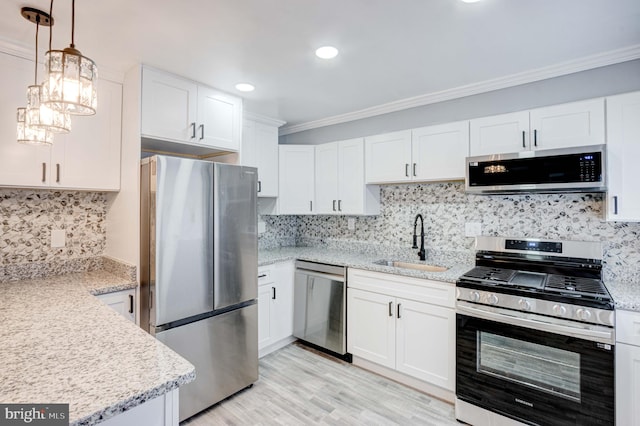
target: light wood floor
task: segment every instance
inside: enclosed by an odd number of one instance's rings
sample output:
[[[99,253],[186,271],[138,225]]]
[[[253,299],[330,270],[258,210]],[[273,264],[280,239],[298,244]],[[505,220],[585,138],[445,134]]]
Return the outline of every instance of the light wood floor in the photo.
[[[260,377],[253,387],[241,392],[182,423],[182,426],[237,425],[367,425],[460,425],[455,421],[453,406],[449,404],[349,364],[294,343],[260,359]]]

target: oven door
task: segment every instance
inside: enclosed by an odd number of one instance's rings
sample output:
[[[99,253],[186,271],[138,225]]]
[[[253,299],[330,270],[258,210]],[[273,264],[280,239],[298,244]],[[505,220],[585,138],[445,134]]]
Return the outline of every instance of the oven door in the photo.
[[[535,329],[503,322],[457,313],[457,323],[456,357],[457,361],[456,392],[458,399],[527,424],[536,425],[614,425],[614,344],[593,341]]]

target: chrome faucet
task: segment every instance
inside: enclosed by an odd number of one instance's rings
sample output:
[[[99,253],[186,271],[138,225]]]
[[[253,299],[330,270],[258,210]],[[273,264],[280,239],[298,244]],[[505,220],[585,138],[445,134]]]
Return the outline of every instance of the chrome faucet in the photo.
[[[426,260],[426,257],[424,245],[424,239],[425,235],[424,230],[424,222],[422,214],[418,214],[415,218],[414,224],[413,239],[413,244],[412,249],[418,249],[417,242],[417,236],[416,231],[418,220],[420,218],[421,226],[421,232],[420,236],[421,240],[420,248],[418,252],[419,259],[422,261]]]

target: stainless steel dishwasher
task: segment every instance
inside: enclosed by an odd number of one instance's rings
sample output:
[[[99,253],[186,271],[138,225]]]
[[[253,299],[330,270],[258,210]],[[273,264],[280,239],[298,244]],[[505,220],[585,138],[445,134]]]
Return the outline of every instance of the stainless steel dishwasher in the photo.
[[[301,340],[346,358],[346,267],[303,261],[297,261],[296,265],[294,289],[294,328],[293,335]]]

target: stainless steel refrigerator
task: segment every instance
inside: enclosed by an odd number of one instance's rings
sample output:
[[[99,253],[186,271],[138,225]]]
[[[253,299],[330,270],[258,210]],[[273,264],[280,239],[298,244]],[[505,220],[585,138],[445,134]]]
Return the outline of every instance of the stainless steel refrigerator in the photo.
[[[250,385],[258,379],[257,315],[257,170],[253,168],[165,156],[153,156],[141,161],[141,326],[162,342],[191,362],[196,368],[196,381],[181,387],[179,395],[179,417],[181,421]]]

